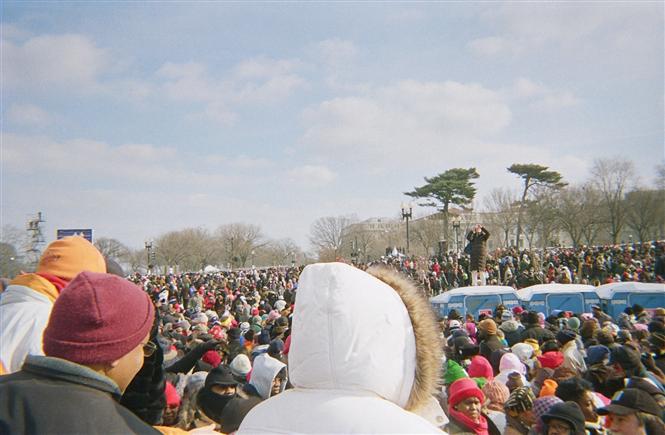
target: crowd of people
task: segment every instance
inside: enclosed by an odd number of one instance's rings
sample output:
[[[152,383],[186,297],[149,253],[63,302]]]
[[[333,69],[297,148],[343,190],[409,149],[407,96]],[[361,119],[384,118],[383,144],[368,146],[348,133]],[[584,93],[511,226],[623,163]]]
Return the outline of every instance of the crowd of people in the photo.
[[[665,282],[665,241],[655,241],[651,243],[628,245],[616,245],[570,248],[554,248],[543,251],[537,250],[518,250],[514,248],[501,248],[482,256],[486,260],[481,265],[480,274],[484,284],[505,285],[519,289],[535,285],[555,282],[599,285],[614,282],[636,281],[641,282]],[[471,252],[450,252],[446,255],[433,257],[429,259],[406,257],[389,258],[384,260],[391,263],[420,282],[430,295],[436,295],[449,289],[473,285],[473,270],[478,264]]]
[[[36,272],[17,276],[0,296],[0,433],[372,433],[531,434],[665,434],[665,308],[649,311],[635,305],[614,320],[597,307],[590,313],[553,312],[548,315],[497,306],[492,316],[452,312],[444,319],[437,319],[424,294],[431,279],[450,282],[446,267],[464,262],[466,256],[429,261],[421,267],[409,258],[385,258],[377,264],[359,267],[339,262],[298,267],[171,275],[124,275],[121,269],[81,237],[69,237],[51,243],[42,256]],[[518,276],[540,264],[571,270],[570,282],[605,280],[635,268],[630,278],[655,280],[663,260],[661,247],[555,250],[536,256],[505,250],[487,260],[488,282]]]

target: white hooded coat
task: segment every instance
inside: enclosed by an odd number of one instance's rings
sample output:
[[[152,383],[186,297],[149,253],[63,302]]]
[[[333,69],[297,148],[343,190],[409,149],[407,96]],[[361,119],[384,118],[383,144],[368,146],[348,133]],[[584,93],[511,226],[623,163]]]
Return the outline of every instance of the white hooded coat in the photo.
[[[422,378],[437,370],[416,373],[417,357],[414,330],[409,313],[401,297],[393,287],[365,272],[342,263],[308,265],[301,274],[293,324],[291,348],[289,355],[289,375],[295,388],[269,399],[253,408],[243,421],[238,433],[441,433],[435,426],[415,413],[406,410],[407,404],[414,401],[414,394],[420,409],[426,407],[428,392],[411,393],[415,383],[423,390],[430,390],[434,383],[425,385]],[[435,353],[432,359],[437,366],[439,356]],[[436,347],[441,345],[435,340],[429,345]]]
[[[285,366],[287,365],[265,353],[258,356],[254,359],[254,363],[250,378],[249,384],[255,388],[263,400],[269,398],[271,394],[271,390],[273,381],[277,375]],[[286,386],[286,380],[284,380],[281,385],[282,392]]]

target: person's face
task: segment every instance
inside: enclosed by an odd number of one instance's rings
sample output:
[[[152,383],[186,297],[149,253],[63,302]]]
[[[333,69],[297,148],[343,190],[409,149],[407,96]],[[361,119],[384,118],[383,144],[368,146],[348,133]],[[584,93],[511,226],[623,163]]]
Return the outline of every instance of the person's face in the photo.
[[[280,393],[281,391],[281,384],[282,386],[283,379],[278,376],[276,376],[273,380],[271,388],[271,393],[270,395],[271,397]]]
[[[631,414],[622,416],[615,414],[611,414],[612,421],[610,429],[613,434],[620,435],[635,435],[645,433],[644,428],[639,425],[639,421],[636,414]]]
[[[582,397],[577,403],[580,407],[585,417],[585,421],[590,422],[595,422],[598,420],[598,416],[596,412],[596,407],[594,402],[593,393],[590,391],[586,391]]]
[[[536,417],[533,411],[533,409],[528,409],[530,410],[525,411],[520,414],[520,420],[529,426],[534,425],[536,422]]]
[[[219,395],[231,395],[235,394],[236,390],[236,386],[234,385],[213,385],[211,388],[212,392],[213,392]]]
[[[573,433],[572,429],[569,423],[563,420],[551,419],[548,425],[547,435],[572,435]]]
[[[177,421],[179,406],[168,406],[164,409],[163,418],[163,423],[165,426],[169,426],[174,425]]]
[[[116,361],[112,362],[110,369],[106,370],[106,375],[114,381],[123,393],[144,364],[144,346],[148,343],[150,334],[148,333],[144,339],[133,349],[128,353]]]
[[[475,397],[470,397],[457,404],[454,408],[473,420],[475,422],[479,422],[481,415],[481,403],[479,399]]]

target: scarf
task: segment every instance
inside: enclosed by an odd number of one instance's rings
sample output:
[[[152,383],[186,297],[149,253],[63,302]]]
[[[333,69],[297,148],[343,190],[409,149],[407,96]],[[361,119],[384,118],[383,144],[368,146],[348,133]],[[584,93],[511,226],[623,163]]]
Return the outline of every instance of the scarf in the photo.
[[[69,284],[69,281],[48,273],[38,273],[36,274],[46,279],[54,285],[58,291],[59,294],[65,286]]]
[[[480,421],[478,422],[473,421],[472,419],[461,412],[457,410],[450,406],[449,413],[451,418],[459,422],[467,428],[472,430],[476,435],[489,435],[488,428],[488,423],[486,417],[482,415],[480,417]]]
[[[69,282],[49,274],[40,274],[30,273],[17,276],[9,283],[12,285],[18,285],[30,288],[30,289],[47,297],[52,302],[54,303],[60,292]]]

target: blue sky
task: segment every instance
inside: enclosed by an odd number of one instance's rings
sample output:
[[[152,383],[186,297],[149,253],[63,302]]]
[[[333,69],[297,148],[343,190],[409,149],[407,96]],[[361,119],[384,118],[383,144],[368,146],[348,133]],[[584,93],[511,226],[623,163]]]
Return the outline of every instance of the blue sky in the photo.
[[[96,237],[114,237],[134,248],[168,230],[240,222],[258,224],[270,238],[292,238],[306,250],[310,224],[318,217],[353,213],[359,218],[397,215],[404,192],[422,183],[422,179],[453,167],[476,167],[480,174],[477,207],[492,187],[518,187],[519,182],[504,169],[512,163],[541,163],[561,172],[569,183],[584,181],[595,157],[621,156],[634,161],[647,185],[664,156],[663,2],[551,3],[386,3],[322,2],[316,3],[178,2],[3,2],[2,7],[2,223],[23,226],[27,217],[41,210],[47,215],[46,236],[51,241],[57,228],[93,228]]]

